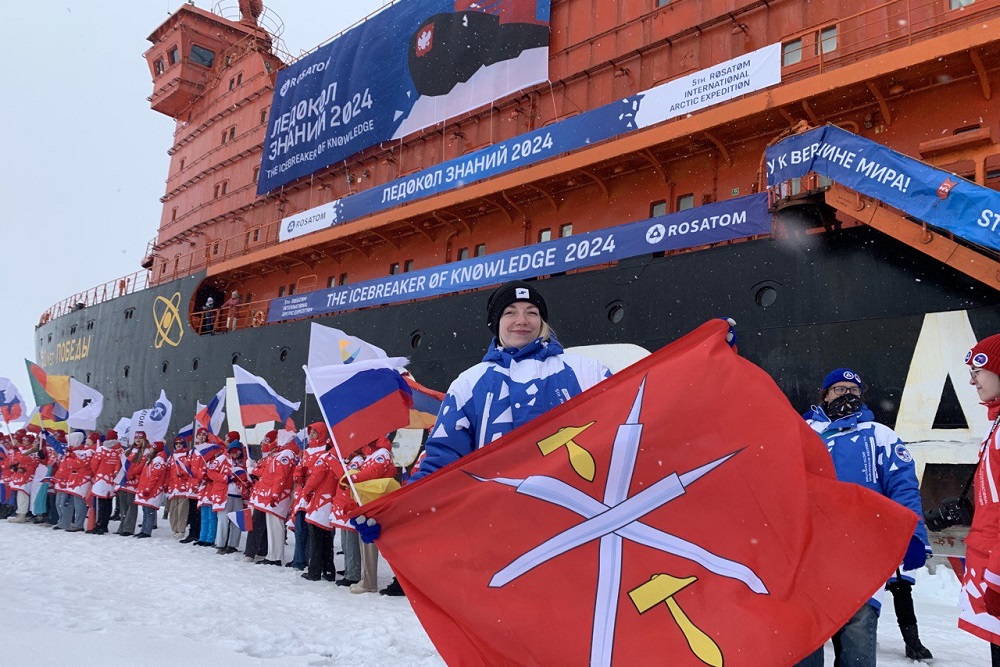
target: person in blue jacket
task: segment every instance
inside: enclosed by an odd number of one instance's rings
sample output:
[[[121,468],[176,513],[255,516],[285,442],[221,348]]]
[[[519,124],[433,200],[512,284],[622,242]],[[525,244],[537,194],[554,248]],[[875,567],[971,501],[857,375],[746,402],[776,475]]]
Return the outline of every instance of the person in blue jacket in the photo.
[[[588,389],[611,375],[610,370],[597,360],[565,352],[549,325],[547,304],[534,285],[520,281],[510,281],[496,288],[487,301],[487,325],[494,336],[482,361],[464,372],[450,385],[425,448],[426,454],[409,483],[422,478],[492,442],[509,432]],[[375,541],[380,533],[380,526],[373,520],[360,516],[352,520],[363,542]]]
[[[565,352],[548,323],[548,309],[543,297],[532,284],[514,280],[498,287],[487,301],[487,325],[494,336],[481,363],[463,372],[450,386],[426,445],[426,455],[411,483],[484,446],[609,377],[611,372],[598,361]]]
[[[920,519],[903,560],[903,570],[913,570],[923,565],[930,550],[913,459],[902,440],[892,429],[876,421],[862,398],[864,385],[860,376],[849,368],[839,368],[829,373],[823,380],[820,403],[802,415],[824,441],[833,460],[837,477],[841,481],[855,483],[881,494],[912,510]],[[832,637],[837,666],[870,667],[876,666],[877,626],[883,590],[881,589]],[[823,647],[798,664],[803,667],[823,666]]]

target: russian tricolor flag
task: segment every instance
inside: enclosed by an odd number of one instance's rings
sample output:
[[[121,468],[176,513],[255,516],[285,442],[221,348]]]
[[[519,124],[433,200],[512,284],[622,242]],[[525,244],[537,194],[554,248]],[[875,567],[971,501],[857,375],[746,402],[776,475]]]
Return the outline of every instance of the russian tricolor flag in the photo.
[[[238,527],[242,532],[249,532],[253,530],[252,517],[252,509],[248,508],[241,511],[229,512],[227,515],[230,521]]]
[[[207,429],[214,434],[219,434],[225,415],[223,409],[225,405],[226,389],[224,386],[213,398],[208,405],[204,405],[199,402],[197,408],[195,419],[199,425]]]
[[[410,421],[410,410],[413,403],[412,391],[398,370],[406,364],[405,357],[358,361],[348,365],[338,364],[316,368],[306,368],[307,376],[320,403],[326,418],[338,443],[351,444],[351,449],[359,447],[396,429],[406,427]]]
[[[194,449],[197,454],[203,457],[206,461],[215,458],[224,448],[222,444],[218,442],[212,442],[210,441],[200,445],[196,444]]]
[[[7,378],[0,378],[0,418],[5,422],[21,422],[25,419],[27,412],[26,404],[15,385]]]
[[[285,422],[300,406],[299,402],[292,402],[282,397],[275,392],[264,379],[254,375],[235,364],[233,366],[242,423],[246,426],[251,426],[262,422],[271,421]]]
[[[195,424],[196,423],[192,422],[182,427],[178,432],[177,436],[189,443],[193,441],[194,434],[195,430]]]

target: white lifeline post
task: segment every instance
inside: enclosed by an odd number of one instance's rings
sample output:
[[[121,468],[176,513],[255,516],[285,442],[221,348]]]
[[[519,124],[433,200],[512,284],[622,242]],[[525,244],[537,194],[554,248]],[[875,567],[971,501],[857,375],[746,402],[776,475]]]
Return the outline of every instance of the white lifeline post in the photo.
[[[302,365],[309,385],[312,389],[313,394],[317,397],[317,400],[324,423],[327,428],[329,436],[336,452],[341,462],[346,462],[338,443],[334,435],[319,394],[316,390],[308,370],[308,366]],[[345,474],[346,478],[356,502],[361,506],[362,502],[353,482],[350,474]]]

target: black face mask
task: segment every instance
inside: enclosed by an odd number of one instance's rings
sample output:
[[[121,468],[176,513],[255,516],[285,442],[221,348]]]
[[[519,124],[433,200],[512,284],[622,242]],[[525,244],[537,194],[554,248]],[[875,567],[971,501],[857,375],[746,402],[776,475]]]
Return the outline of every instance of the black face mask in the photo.
[[[860,396],[848,393],[837,397],[825,404],[824,409],[828,417],[835,420],[851,415],[861,410],[864,404]]]

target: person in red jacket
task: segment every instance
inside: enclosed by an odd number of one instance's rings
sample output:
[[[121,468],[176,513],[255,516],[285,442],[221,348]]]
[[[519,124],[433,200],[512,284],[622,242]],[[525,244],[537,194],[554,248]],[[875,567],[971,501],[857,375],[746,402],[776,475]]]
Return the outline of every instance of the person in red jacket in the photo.
[[[273,430],[266,434],[260,444],[262,457],[250,473],[250,479],[253,485],[249,498],[249,506],[252,510],[252,528],[248,533],[245,544],[244,555],[247,562],[261,562],[266,559],[267,549],[267,532],[264,512],[260,504],[261,495],[266,484],[265,480],[269,473],[269,464],[275,453],[277,432]]]
[[[173,450],[168,460],[168,469],[166,487],[168,514],[173,538],[179,540],[183,538],[188,522],[189,503],[195,482],[190,464],[191,457],[187,442],[179,436],[174,439]]]
[[[992,666],[1000,667],[1000,334],[995,334],[977,343],[966,356],[966,362],[970,367],[970,383],[975,387],[981,402],[987,409],[991,427],[979,450],[979,461],[974,474],[972,524],[966,540],[966,565],[960,601],[959,627],[989,642],[991,647]]]
[[[276,451],[267,461],[266,468],[261,474],[260,488],[257,498],[257,505],[265,515],[267,538],[267,554],[262,563],[281,566],[283,560],[287,521],[292,500],[293,475],[298,462],[299,448],[291,432],[285,431],[282,436],[288,440],[279,447],[276,442]],[[276,434],[276,440],[282,437]]]
[[[124,472],[119,475],[120,481],[115,487],[119,505],[120,523],[116,534],[123,536],[130,536],[135,533],[139,510],[135,502],[137,488],[139,480],[146,462],[146,455],[149,444],[143,431],[137,431],[131,444],[126,442],[122,450],[123,464],[126,468]]]
[[[303,578],[315,581],[322,578],[333,582],[336,576],[333,558],[333,534],[330,524],[330,520],[337,483],[343,473],[343,465],[331,448],[326,425],[322,422],[316,422],[309,427],[311,449],[322,446],[323,451],[313,459],[308,471],[302,494],[307,503],[305,513],[305,520],[308,526],[309,559],[307,572],[303,573]]]
[[[30,506],[30,492],[35,471],[39,465],[38,448],[34,441],[34,434],[25,432],[10,458],[8,466],[10,473],[8,484],[11,490],[16,493],[17,503],[17,513],[8,520],[12,523],[27,523]]]
[[[112,507],[112,497],[115,491],[116,478],[122,466],[122,448],[118,440],[118,435],[116,431],[110,429],[106,434],[104,441],[91,458],[91,469],[93,476],[92,495],[96,501],[97,507],[97,521],[95,527],[87,532],[102,535],[107,533]]]
[[[210,495],[217,522],[217,529],[215,543],[218,554],[223,555],[237,552],[242,533],[238,530],[233,530],[233,525],[228,516],[229,512],[238,512],[243,510],[244,493],[249,493],[249,481],[244,465],[244,448],[238,432],[232,431],[227,436],[227,449],[209,463],[207,472],[211,489]]]
[[[140,532],[135,537],[140,538],[150,538],[154,527],[157,512],[162,505],[165,495],[167,469],[164,442],[154,442],[152,447],[145,456],[145,463],[138,483],[135,499],[136,505],[142,507],[143,514]]]
[[[390,479],[396,477],[396,468],[392,460],[392,445],[388,437],[382,437],[361,447],[362,460],[356,469],[348,470],[340,482],[341,489],[348,491],[345,497],[343,510],[345,514],[358,507],[353,495],[349,491],[348,474],[354,483],[380,479]],[[350,586],[350,592],[356,594],[378,592],[377,577],[378,553],[377,546],[372,542],[361,544],[361,580]]]
[[[57,472],[57,477],[60,481],[60,485],[62,500],[60,521],[57,527],[70,532],[78,532],[84,530],[87,514],[87,506],[86,499],[90,492],[93,480],[93,475],[90,465],[90,460],[95,451],[84,446],[84,433],[75,431],[67,436],[67,452]]]
[[[309,439],[306,445],[306,450],[300,458],[293,475],[294,492],[292,501],[295,541],[293,559],[285,566],[300,570],[304,570],[308,564],[309,556],[309,532],[306,520],[306,514],[308,500],[303,493],[310,473],[317,459],[326,452],[329,445],[326,426],[321,422],[317,422],[308,426],[307,433]]]

